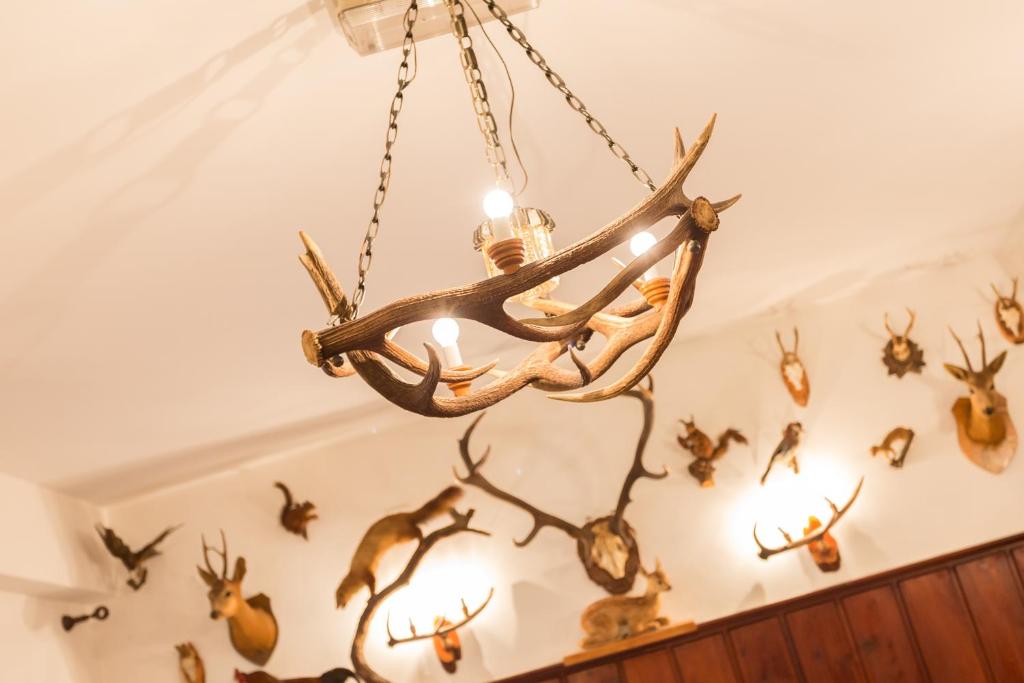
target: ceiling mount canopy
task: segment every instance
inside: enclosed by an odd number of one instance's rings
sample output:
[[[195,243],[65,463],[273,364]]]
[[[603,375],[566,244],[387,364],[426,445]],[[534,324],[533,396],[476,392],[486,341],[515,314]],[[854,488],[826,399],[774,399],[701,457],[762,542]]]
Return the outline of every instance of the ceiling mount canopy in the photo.
[[[303,332],[302,344],[306,359],[334,378],[358,375],[386,399],[412,412],[435,417],[456,417],[490,407],[529,385],[552,393],[551,398],[580,402],[603,400],[627,392],[654,368],[692,303],[697,279],[710,235],[719,226],[719,213],[738,201],[739,195],[716,203],[700,197],[690,200],[682,185],[709,143],[715,121],[713,116],[688,151],[676,129],[673,167],[664,182],[658,186],[592,114],[494,0],[481,2],[566,100],[651,194],[627,213],[577,243],[556,251],[551,240],[552,221],[544,211],[519,205],[506,158],[467,25],[466,11],[477,14],[461,0],[440,0],[446,8],[496,184],[484,200],[485,219],[474,235],[474,245],[483,253],[488,278],[477,283],[404,298],[359,317],[391,172],[392,157],[405,90],[415,77],[415,30],[421,3],[414,0],[406,6],[398,87],[392,102],[373,212],[359,258],[358,281],[349,300],[313,239],[300,232],[307,251],[300,257],[333,319],[327,329]],[[510,336],[538,346],[513,368],[499,371],[497,361],[474,368],[462,363],[456,318],[472,320]],[[634,255],[589,301],[575,306],[549,298],[558,278],[628,242]],[[433,328],[444,358],[428,343],[424,360],[393,341],[398,328],[420,321],[439,321]],[[653,340],[632,367],[605,388],[574,393],[604,375],[626,350],[646,339]],[[605,338],[606,344],[587,361],[577,354],[595,333]],[[515,318],[504,309],[509,299],[541,313],[540,317]],[[659,240],[644,230],[670,216],[678,219],[670,232]],[[632,285],[642,296],[622,306],[613,302]],[[658,275],[655,264],[672,254],[674,262],[670,276]],[[414,384],[401,379],[386,362],[419,376]],[[440,383],[447,384],[454,396],[436,395]],[[556,366],[556,361],[568,353],[572,367]]]

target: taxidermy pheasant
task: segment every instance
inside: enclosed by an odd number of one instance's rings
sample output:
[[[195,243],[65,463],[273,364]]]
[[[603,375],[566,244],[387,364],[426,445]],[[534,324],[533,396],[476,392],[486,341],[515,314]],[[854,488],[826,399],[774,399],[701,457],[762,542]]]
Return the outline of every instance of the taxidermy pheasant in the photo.
[[[280,523],[287,530],[308,540],[307,526],[309,522],[319,518],[315,512],[315,505],[311,502],[295,503],[288,487],[280,482],[275,482],[274,486],[280,489],[284,495],[285,499],[280,515]]]
[[[130,574],[129,578],[126,582],[133,590],[137,591],[145,584],[148,573],[144,565],[151,559],[161,554],[157,548],[172,532],[178,529],[181,525],[169,527],[148,544],[138,551],[132,551],[124,541],[110,528],[97,524],[96,529],[108,552],[114,557],[120,560]]]

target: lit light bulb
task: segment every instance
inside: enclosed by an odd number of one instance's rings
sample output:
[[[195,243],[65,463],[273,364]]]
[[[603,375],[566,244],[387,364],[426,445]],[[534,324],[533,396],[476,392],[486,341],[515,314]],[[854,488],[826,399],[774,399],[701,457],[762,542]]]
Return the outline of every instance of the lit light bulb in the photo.
[[[635,257],[641,256],[654,246],[657,242],[657,238],[649,232],[645,231],[641,231],[634,235],[630,241],[630,250]],[[651,280],[657,278],[658,274],[656,268],[653,266],[647,270],[643,276],[643,280]]]
[[[491,221],[493,231],[496,243],[514,237],[510,218],[514,208],[514,200],[508,192],[500,189],[493,189],[484,196],[483,207],[485,213]]]
[[[432,327],[432,334],[437,343],[441,346],[445,357],[446,363],[449,368],[458,367],[463,365],[461,354],[458,344],[460,329],[457,321],[451,318],[439,318],[434,323]]]

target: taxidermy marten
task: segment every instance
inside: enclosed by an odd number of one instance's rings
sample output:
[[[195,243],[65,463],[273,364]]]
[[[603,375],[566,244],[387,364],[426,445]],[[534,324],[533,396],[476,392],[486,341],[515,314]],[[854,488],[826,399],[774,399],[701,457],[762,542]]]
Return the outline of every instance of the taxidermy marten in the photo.
[[[294,502],[292,495],[287,486],[280,482],[275,482],[274,486],[278,488],[283,492],[285,499],[280,515],[280,522],[285,529],[308,540],[307,527],[309,522],[319,518],[315,513],[315,505],[309,501],[298,504]]]
[[[261,671],[245,674],[235,669],[235,683],[343,683],[349,679],[358,680],[356,676],[352,671],[342,668],[337,668],[329,671],[318,677],[310,677],[294,679],[279,679]]]
[[[405,513],[397,513],[383,518],[372,525],[361,540],[352,559],[349,572],[341,582],[336,592],[336,603],[339,608],[344,606],[364,587],[368,588],[372,596],[375,592],[375,574],[381,557],[393,546],[402,542],[422,540],[423,534],[418,526],[451,510],[464,493],[458,486],[450,486],[425,504],[416,511]]]

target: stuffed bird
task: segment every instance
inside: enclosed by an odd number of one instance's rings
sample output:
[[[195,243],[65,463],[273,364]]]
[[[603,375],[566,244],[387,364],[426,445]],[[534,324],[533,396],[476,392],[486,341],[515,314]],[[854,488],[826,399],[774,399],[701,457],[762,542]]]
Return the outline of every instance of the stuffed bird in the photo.
[[[132,551],[122,539],[110,528],[97,524],[96,529],[108,552],[114,557],[120,560],[131,575],[126,582],[132,589],[137,591],[145,584],[148,573],[144,565],[151,559],[161,554],[157,548],[172,532],[178,529],[181,525],[169,527],[148,544],[138,551]]]
[[[782,439],[776,448],[760,481],[763,487],[772,468],[777,460],[785,466],[791,467],[795,474],[799,474],[799,468],[797,457],[802,440],[803,430],[801,423],[793,421],[786,426]]]

